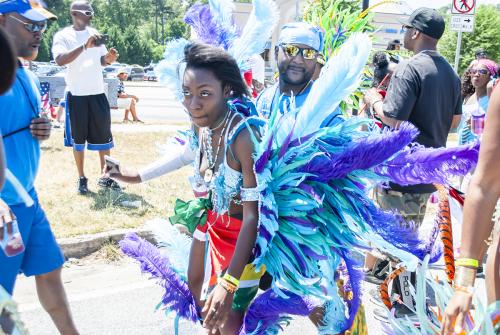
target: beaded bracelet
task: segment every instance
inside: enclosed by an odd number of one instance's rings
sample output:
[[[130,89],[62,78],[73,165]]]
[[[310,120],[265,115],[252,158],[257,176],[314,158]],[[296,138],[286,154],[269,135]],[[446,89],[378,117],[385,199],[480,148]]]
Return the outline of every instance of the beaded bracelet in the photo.
[[[222,279],[223,279],[237,287],[239,286],[239,280],[232,276],[226,272],[223,276]]]
[[[478,268],[479,266],[479,261],[475,259],[467,258],[459,258],[455,261],[455,265],[458,266],[464,266]]]
[[[225,289],[228,293],[233,294],[237,291],[237,287],[227,281],[223,279],[219,280],[218,284]]]

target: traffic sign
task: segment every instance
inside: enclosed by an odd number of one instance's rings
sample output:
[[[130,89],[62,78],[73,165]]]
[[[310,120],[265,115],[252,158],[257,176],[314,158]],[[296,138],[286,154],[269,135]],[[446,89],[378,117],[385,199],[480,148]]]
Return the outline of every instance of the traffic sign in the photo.
[[[474,15],[452,14],[451,17],[450,28],[452,31],[465,32],[473,32],[474,28]]]
[[[476,2],[476,0],[452,0],[452,11],[451,9],[452,14],[472,15],[475,14]]]

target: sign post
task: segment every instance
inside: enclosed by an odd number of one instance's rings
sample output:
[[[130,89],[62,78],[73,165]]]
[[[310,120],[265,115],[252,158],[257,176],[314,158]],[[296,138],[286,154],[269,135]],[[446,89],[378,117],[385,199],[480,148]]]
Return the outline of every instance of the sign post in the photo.
[[[454,67],[455,71],[458,71],[462,41],[462,32],[473,32],[474,28],[474,20],[475,16],[476,0],[452,0],[451,20],[450,25],[450,30],[458,32],[457,47],[455,57],[455,62]]]

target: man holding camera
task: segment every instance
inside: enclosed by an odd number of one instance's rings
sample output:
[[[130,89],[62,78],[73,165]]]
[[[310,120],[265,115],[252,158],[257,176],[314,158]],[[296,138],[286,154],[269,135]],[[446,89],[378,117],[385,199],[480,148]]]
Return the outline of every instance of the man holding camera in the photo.
[[[108,52],[105,46],[107,36],[99,34],[95,29],[90,26],[94,13],[92,6],[86,1],[78,0],[71,3],[70,12],[73,24],[58,32],[54,37],[52,51],[56,63],[61,66],[67,65],[66,84],[67,84],[66,109],[65,146],[72,147],[79,176],[78,183],[78,193],[83,195],[88,193],[88,180],[85,176],[84,169],[84,156],[85,146],[89,150],[99,151],[102,172],[105,163],[104,156],[110,154],[110,149],[114,146],[111,131],[111,119],[109,103],[104,93],[104,80],[101,68],[116,61],[119,55],[112,47]],[[117,182],[107,177],[101,177],[98,181],[98,186],[115,189],[121,189]]]

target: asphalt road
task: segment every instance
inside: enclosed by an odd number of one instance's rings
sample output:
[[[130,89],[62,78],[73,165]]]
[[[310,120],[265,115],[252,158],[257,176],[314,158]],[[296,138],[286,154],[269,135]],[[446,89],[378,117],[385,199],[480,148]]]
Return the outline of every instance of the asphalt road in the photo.
[[[68,262],[63,272],[63,279],[75,321],[82,335],[133,335],[138,334],[159,335],[174,334],[173,319],[167,318],[163,311],[154,311],[161,297],[161,288],[141,274],[138,266],[133,261],[126,259],[119,262],[108,264],[101,260],[81,261]],[[49,317],[43,310],[38,301],[35,288],[34,279],[19,276],[14,296],[19,306],[21,317],[31,334],[40,335],[53,335],[57,332]],[[363,299],[369,331],[369,335],[384,335],[390,333],[386,330],[387,325],[375,319],[375,309],[380,310],[380,306],[374,303],[370,293],[377,287],[372,284],[363,281]],[[318,333],[307,318],[295,318],[282,334],[289,335],[308,335]],[[181,321],[179,335],[192,335],[203,334],[203,330],[194,326],[190,323]],[[485,297],[484,279],[478,279],[476,288],[478,296]],[[443,270],[438,272],[443,275]]]
[[[159,335],[174,334],[173,319],[168,319],[162,311],[154,311],[161,296],[161,289],[154,283],[139,273],[139,267],[130,261],[126,261],[118,264],[92,264],[78,265],[72,264],[63,271],[64,282],[68,295],[75,321],[82,335],[127,335],[138,334]],[[43,310],[37,301],[34,280],[30,278],[20,277],[16,286],[15,299],[19,305],[21,317],[31,334],[42,335],[55,335],[57,331],[47,314]],[[315,330],[309,320],[302,318],[294,321],[284,334],[314,334]],[[190,323],[181,321],[180,328],[180,335],[203,334],[203,330],[194,326]]]

